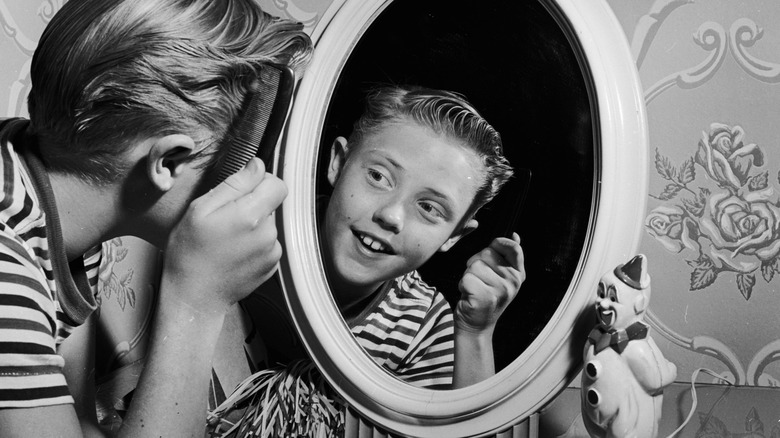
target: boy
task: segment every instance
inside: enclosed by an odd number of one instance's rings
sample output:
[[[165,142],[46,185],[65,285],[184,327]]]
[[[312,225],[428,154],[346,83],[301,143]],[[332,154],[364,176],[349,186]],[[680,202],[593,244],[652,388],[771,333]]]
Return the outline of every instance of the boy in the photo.
[[[336,300],[355,337],[376,362],[416,386],[441,389],[468,386],[494,374],[492,335],[497,319],[516,294],[525,278],[522,250],[516,233],[511,239],[500,237],[470,259],[459,286],[462,294],[453,314],[443,296],[421,280],[416,270],[437,251],[446,251],[478,225],[473,215],[495,195],[513,173],[502,153],[500,135],[459,95],[443,91],[414,88],[389,87],[376,90],[368,96],[366,110],[355,124],[350,140],[340,136],[333,142],[327,176],[333,188],[322,222],[322,244],[327,275]]]
[[[48,24],[31,65],[30,120],[6,120],[0,130],[0,170],[4,182],[0,213],[0,429],[6,437],[103,435],[96,422],[93,354],[96,305],[94,295],[100,243],[117,236],[134,235],[166,249],[146,366],[118,435],[197,436],[203,435],[212,356],[227,310],[273,274],[281,253],[272,214],[287,193],[282,182],[267,172],[257,158],[205,195],[200,187],[224,154],[225,135],[249,93],[260,88],[257,77],[267,63],[285,64],[299,71],[310,57],[311,43],[298,24],[271,18],[251,0],[70,0]]]

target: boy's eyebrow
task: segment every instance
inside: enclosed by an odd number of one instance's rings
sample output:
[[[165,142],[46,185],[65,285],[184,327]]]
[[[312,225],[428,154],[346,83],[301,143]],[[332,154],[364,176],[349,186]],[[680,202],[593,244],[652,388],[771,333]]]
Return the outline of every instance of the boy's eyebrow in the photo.
[[[452,199],[450,196],[435,189],[433,188],[429,187],[425,189],[430,192],[435,196],[441,198],[448,203],[450,203]]]
[[[386,160],[392,165],[397,168],[401,170],[407,170],[401,164],[387,154],[381,152],[377,152],[380,156]]]
[[[446,194],[435,189],[430,187],[426,187],[426,190],[436,197],[440,199],[442,205],[446,211],[448,216],[453,212],[454,204],[454,198]]]

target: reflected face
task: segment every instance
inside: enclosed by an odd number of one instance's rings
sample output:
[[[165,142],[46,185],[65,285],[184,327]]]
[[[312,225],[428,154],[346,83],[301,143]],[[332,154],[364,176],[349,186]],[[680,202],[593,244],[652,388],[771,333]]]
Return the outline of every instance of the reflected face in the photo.
[[[334,142],[328,174],[329,180],[334,189],[326,211],[323,233],[325,260],[335,293],[353,295],[345,298],[359,299],[375,291],[383,282],[416,269],[437,251],[446,251],[477,223],[472,221],[464,227],[459,226],[471,203],[484,176],[484,170],[476,153],[413,123],[390,123],[363,138],[361,145],[349,145],[341,137]]]

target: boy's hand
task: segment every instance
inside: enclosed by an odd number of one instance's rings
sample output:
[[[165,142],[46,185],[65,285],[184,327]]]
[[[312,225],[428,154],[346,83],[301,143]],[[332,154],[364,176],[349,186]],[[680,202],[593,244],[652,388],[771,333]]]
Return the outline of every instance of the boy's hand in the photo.
[[[456,307],[455,316],[455,324],[459,329],[474,333],[491,333],[499,317],[514,298],[519,290],[526,277],[524,266],[524,256],[517,233],[513,233],[512,239],[501,237],[494,239],[489,246],[470,258],[467,262],[467,268],[460,282],[459,286],[461,297]]]
[[[173,230],[169,238],[165,256],[162,287],[174,294],[176,300],[181,300],[197,311],[206,312],[225,311],[228,307],[246,296],[272,275],[275,271],[282,252],[273,215],[287,194],[286,185],[275,176],[266,172],[262,161],[255,158],[243,169],[228,178],[208,193],[193,201],[182,219]]]

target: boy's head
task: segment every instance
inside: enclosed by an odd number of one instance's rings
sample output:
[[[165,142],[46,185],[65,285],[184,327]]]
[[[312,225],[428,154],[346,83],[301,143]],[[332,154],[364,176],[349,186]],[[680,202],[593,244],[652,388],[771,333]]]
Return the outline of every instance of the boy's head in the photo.
[[[477,226],[473,214],[494,196],[513,172],[503,156],[500,135],[460,96],[449,92],[419,88],[387,87],[368,94],[365,112],[357,122],[349,139],[338,137],[332,147],[328,178],[334,189],[325,214],[323,237],[326,264],[335,286],[345,288],[355,286],[367,292],[385,281],[416,269],[437,251],[446,251],[462,237]]]
[[[247,93],[257,88],[258,73],[266,63],[288,64],[294,69],[302,68],[310,56],[311,44],[300,24],[274,18],[264,13],[253,0],[69,0],[54,17],[44,32],[34,56],[31,69],[32,89],[28,100],[32,132],[38,137],[43,161],[49,170],[73,174],[97,184],[113,182],[128,170],[125,154],[134,143],[143,139],[181,133],[191,137],[195,145],[189,159],[205,157],[204,166],[212,162],[219,153],[219,145],[235,118]]]
[[[349,143],[353,145],[360,145],[362,138],[380,129],[386,124],[410,120],[465,147],[475,153],[484,166],[483,178],[467,214],[464,219],[469,219],[483,206],[493,199],[513,173],[512,169],[504,155],[501,136],[472,106],[464,96],[449,91],[417,87],[389,86],[375,89],[367,95],[364,113],[354,124]]]

